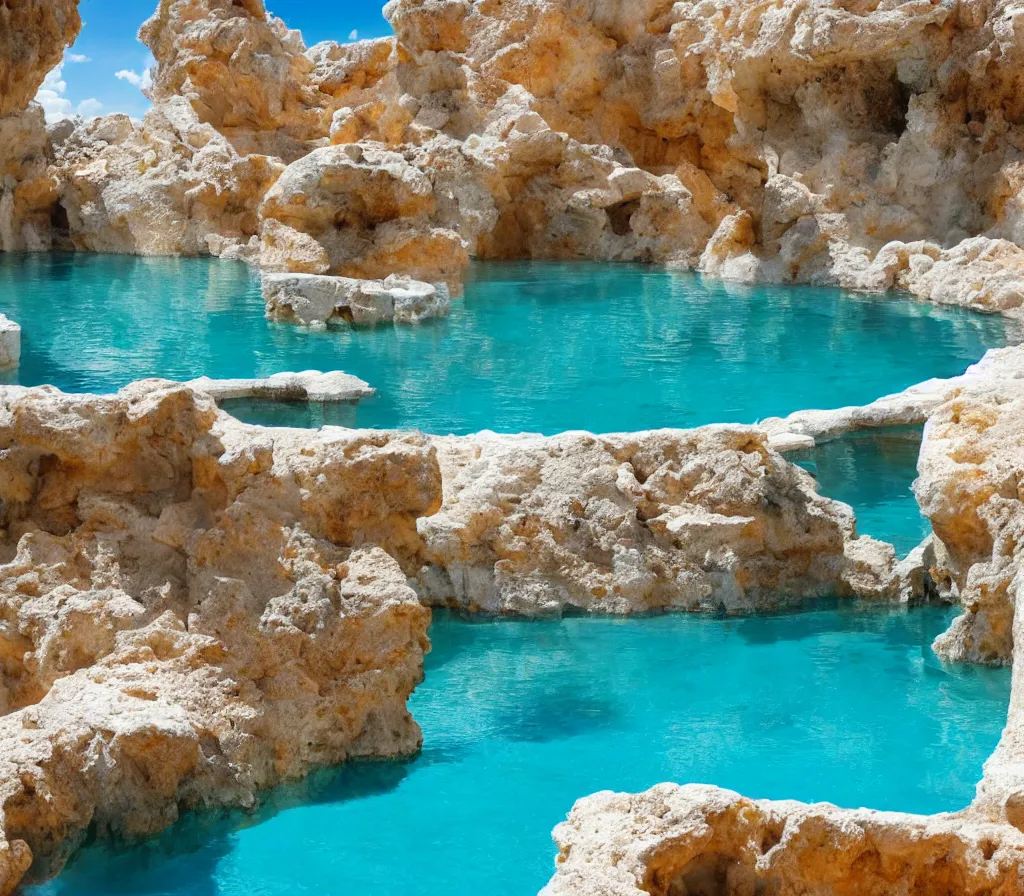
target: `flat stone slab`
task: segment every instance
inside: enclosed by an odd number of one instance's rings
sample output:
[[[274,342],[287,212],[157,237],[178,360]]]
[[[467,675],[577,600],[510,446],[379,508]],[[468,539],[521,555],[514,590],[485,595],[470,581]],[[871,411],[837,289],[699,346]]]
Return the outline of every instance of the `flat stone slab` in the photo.
[[[254,398],[289,401],[332,402],[353,402],[376,394],[376,390],[358,377],[339,371],[329,372],[306,371],[302,372],[281,372],[266,378],[238,379],[217,379],[202,377],[186,382],[194,390],[206,393],[218,401],[242,398]]]

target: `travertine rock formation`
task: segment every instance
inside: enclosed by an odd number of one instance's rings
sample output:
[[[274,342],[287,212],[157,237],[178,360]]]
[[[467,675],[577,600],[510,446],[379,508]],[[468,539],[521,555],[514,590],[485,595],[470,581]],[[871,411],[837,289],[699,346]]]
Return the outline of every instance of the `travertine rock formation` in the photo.
[[[333,322],[343,320],[355,325],[371,325],[387,321],[407,323],[447,315],[450,305],[450,293],[444,284],[435,285],[394,275],[381,280],[367,280],[299,273],[293,274],[268,273],[262,276],[262,290],[268,316],[274,319],[290,321],[314,328],[322,328]]]
[[[60,184],[60,226],[54,228],[58,242],[78,250],[145,255],[186,255],[211,254],[249,258],[256,256],[259,229],[258,208],[266,191],[285,167],[279,160],[263,155],[239,155],[221,132],[201,122],[186,101],[177,97],[155,107],[138,123],[125,116],[109,116],[80,124],[56,148],[55,170]]]
[[[237,424],[188,388],[150,381],[107,397],[67,396],[52,390],[6,389],[0,399],[2,530],[0,577],[0,893],[9,894],[32,861],[40,874],[56,872],[90,827],[102,834],[137,836],[167,827],[185,807],[253,805],[261,789],[350,757],[403,755],[417,749],[421,736],[404,703],[421,676],[429,616],[405,581],[418,546],[414,519],[437,508],[441,498],[438,466],[422,436],[359,432],[266,431]]]
[[[569,433],[554,437],[481,435],[434,439],[444,481],[444,505],[438,514],[418,521],[427,563],[418,576],[427,601],[489,612],[540,615],[570,608],[607,613],[629,613],[668,609],[749,612],[838,591],[885,597],[896,596],[892,549],[878,555],[879,542],[855,538],[851,508],[817,495],[810,475],[769,449],[764,434],[747,428],[709,427],[688,431],[662,431],[612,436]]]
[[[923,512],[929,517],[943,550],[931,574],[934,580],[966,609],[936,645],[939,653],[955,661],[1009,663],[1014,643],[1012,632],[1018,576],[1024,557],[1018,547],[1024,540],[1024,507],[1021,502],[1024,486],[1024,377],[995,377],[962,389],[932,415],[926,427],[915,491]]]
[[[324,110],[326,99],[308,79],[313,66],[300,35],[266,12],[263,0],[159,0],[155,14],[141,26],[139,38],[149,47],[157,61],[150,93],[156,105],[183,96],[203,124],[208,124],[227,137],[241,154],[271,154],[290,161],[307,151],[306,142],[325,136],[330,126],[330,113]]]
[[[260,211],[263,219],[263,244],[260,262],[263,269],[380,280],[398,270],[419,279],[456,281],[469,258],[459,234],[435,224],[436,204],[430,179],[396,152],[353,144],[316,150],[288,167],[267,195]]]
[[[753,2],[581,4],[567,0],[519,0],[495,5],[456,0],[392,0],[385,9],[396,38],[308,48],[257,0],[162,0],[140,34],[157,58],[151,91],[156,107],[142,127],[114,121],[80,126],[52,169],[65,202],[53,213],[54,230],[77,248],[121,251],[226,254],[257,260],[268,270],[381,280],[393,274],[456,287],[468,257],[594,258],[672,263],[739,280],[800,281],[874,290],[901,288],[934,302],[1016,313],[1024,298],[1024,257],[1019,147],[1024,144],[1019,96],[1020,0],[908,0],[883,4],[804,0],[775,7]],[[17,236],[17,248],[47,247],[46,213],[57,197],[20,169],[9,173],[12,183],[37,183],[18,204],[27,208],[4,241],[31,219],[31,236]],[[141,192],[155,223],[145,235],[123,198]],[[14,145],[37,145],[24,126]],[[45,150],[16,155],[22,160],[45,159]]]
[[[0,251],[38,251],[50,248],[50,217],[57,198],[56,184],[48,171],[50,144],[42,108],[31,102],[47,74],[60,63],[65,48],[73,43],[81,28],[76,0],[19,0],[0,5]]]
[[[57,198],[57,185],[49,170],[51,147],[42,107],[34,104],[20,112],[0,118],[0,251],[41,251],[51,248],[51,214]]]
[[[713,787],[663,784],[637,795],[601,793],[579,801],[567,821],[554,832],[560,851],[558,869],[543,896],[637,896],[641,894],[741,896],[760,892],[783,896],[884,896],[893,893],[964,896],[1008,896],[1024,892],[1024,653],[1024,562],[1024,379],[1018,347],[995,352],[953,384],[936,384],[946,393],[929,407],[915,491],[935,534],[921,554],[931,589],[962,605],[965,611],[935,643],[937,653],[955,662],[1013,663],[1012,688],[1006,727],[970,806],[957,814],[926,817],[785,802],[755,802]],[[852,415],[840,412],[835,421],[820,413],[802,416],[802,424],[825,431]],[[859,421],[870,426],[867,413]]]
[[[21,214],[0,213],[0,239],[18,249],[47,247],[46,211],[71,246],[122,251],[258,255],[269,270],[382,279],[394,273],[455,286],[467,257],[577,257],[674,263],[739,280],[802,281],[871,290],[903,288],[931,301],[1015,312],[1024,300],[1020,96],[1020,0],[908,0],[883,4],[804,0],[777,7],[757,3],[631,4],[522,0],[494,5],[457,0],[392,0],[385,9],[396,38],[310,47],[266,11],[262,0],[162,0],[141,33],[157,60],[151,91],[157,108],[140,128],[116,121],[81,126],[52,170],[66,199],[62,210],[37,176],[47,152],[38,128],[24,121],[7,145],[37,148],[4,162],[8,191],[21,190]],[[59,8],[44,15],[46,40],[29,55],[11,52],[6,71],[13,97],[26,97],[78,24]],[[122,198],[135,189],[169,237],[139,233]],[[79,213],[109,205],[113,215]],[[9,115],[25,107],[10,99]]]
[[[28,107],[48,73],[60,63],[65,49],[73,43],[82,28],[78,10],[78,0],[17,0],[0,6],[0,119],[19,114]]]
[[[560,850],[557,872],[541,896],[746,896],[764,893],[773,896],[892,896],[897,893],[912,896],[1013,896],[1024,890],[1024,834],[1013,827],[953,816],[923,817],[791,802],[754,801],[715,787],[661,784],[640,795],[600,793],[580,801],[554,835]]]

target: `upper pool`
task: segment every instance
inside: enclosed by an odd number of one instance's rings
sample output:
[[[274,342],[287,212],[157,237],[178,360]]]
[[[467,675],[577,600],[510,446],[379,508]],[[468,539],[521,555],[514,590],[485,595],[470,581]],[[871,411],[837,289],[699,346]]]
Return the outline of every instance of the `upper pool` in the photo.
[[[23,326],[23,361],[17,380],[26,385],[49,383],[70,391],[109,391],[141,377],[262,376],[285,370],[342,369],[372,383],[380,394],[357,408],[334,409],[324,419],[296,407],[234,407],[234,412],[257,423],[337,422],[349,425],[420,428],[435,433],[465,433],[480,430],[552,432],[574,429],[602,432],[755,420],[807,408],[862,404],[930,377],[958,375],[988,349],[1017,341],[1016,330],[1006,320],[904,300],[807,287],[741,287],[652,267],[590,263],[485,263],[472,267],[463,299],[455,301],[449,318],[413,326],[315,332],[265,321],[257,280],[244,264],[204,259],[149,259],[81,254],[27,256],[0,255],[0,309]]]
[[[872,606],[824,604],[811,612],[740,620],[674,616],[625,620],[582,618],[535,622],[470,622],[436,613],[425,677],[409,704],[424,730],[425,750],[413,761],[353,765],[272,794],[266,807],[254,815],[194,816],[154,840],[132,847],[88,846],[58,879],[26,896],[294,896],[299,893],[357,896],[531,896],[553,872],[554,847],[549,834],[579,797],[604,789],[639,791],[661,781],[714,783],[754,797],[788,798],[925,813],[963,808],[972,798],[984,761],[995,747],[1006,717],[1010,670],[943,666],[929,649],[930,641],[948,625],[953,610],[929,608],[900,612]]]

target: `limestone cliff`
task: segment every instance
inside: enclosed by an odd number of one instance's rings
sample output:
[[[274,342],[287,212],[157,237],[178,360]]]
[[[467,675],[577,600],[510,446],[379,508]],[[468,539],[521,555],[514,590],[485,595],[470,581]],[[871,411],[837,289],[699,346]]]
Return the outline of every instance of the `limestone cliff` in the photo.
[[[908,0],[888,3],[805,0],[772,7],[749,0],[687,4],[519,0],[498,4],[450,0],[391,0],[386,9],[395,38],[307,47],[257,0],[163,0],[140,32],[157,59],[151,92],[157,107],[151,121],[113,142],[95,137],[123,125],[84,125],[54,169],[68,210],[70,243],[126,251],[258,255],[268,270],[378,280],[394,274],[456,286],[467,257],[590,258],[674,263],[733,279],[808,282],[874,290],[902,288],[935,302],[1012,312],[1023,303],[1020,148],[1024,145],[1020,104],[1021,0]],[[152,205],[174,209],[188,238],[125,237],[123,217],[73,214],[84,203],[119,208],[126,185],[137,185]],[[197,189],[212,164],[216,191]],[[171,160],[161,136],[172,122]],[[91,166],[99,161],[118,177],[100,175]]]
[[[50,218],[57,199],[57,184],[49,171],[50,145],[42,108],[32,102],[46,75],[61,61],[65,48],[73,43],[81,28],[77,0],[21,0],[0,5],[0,251],[36,251],[51,248]]]
[[[407,584],[402,565],[410,568],[418,543],[414,519],[437,508],[441,498],[438,466],[422,437],[371,433],[264,431],[239,425],[187,388],[151,381],[106,397],[66,396],[51,390],[6,389],[0,401],[2,539],[0,574],[0,893],[10,893],[31,863],[40,875],[56,872],[90,828],[103,835],[136,836],[161,830],[187,808],[252,806],[263,788],[352,757],[405,755],[419,748],[420,732],[404,705],[421,676],[430,615]]]

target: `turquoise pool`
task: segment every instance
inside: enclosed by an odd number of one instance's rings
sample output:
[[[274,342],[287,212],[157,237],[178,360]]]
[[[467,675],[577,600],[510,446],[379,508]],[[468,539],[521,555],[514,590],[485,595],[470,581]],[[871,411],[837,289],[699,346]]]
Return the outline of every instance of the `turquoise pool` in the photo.
[[[996,745],[1008,706],[1009,670],[942,667],[928,646],[949,621],[950,611],[931,608],[902,612],[827,603],[810,613],[723,621],[679,616],[629,620],[569,619],[559,622],[469,622],[438,613],[425,679],[410,704],[426,735],[423,755],[409,762],[357,764],[281,791],[255,816],[192,817],[155,840],[131,848],[87,847],[58,880],[30,891],[32,896],[291,896],[298,893],[391,896],[531,896],[552,873],[554,850],[549,834],[578,797],[603,789],[639,790],[664,780],[715,783],[755,797],[782,797],[921,812],[959,809],[971,799],[985,759]]]
[[[851,505],[856,512],[858,532],[890,542],[902,557],[920,543],[931,531],[930,523],[921,513],[911,488],[917,473],[917,463],[922,437],[921,427],[906,427],[849,434],[806,451],[789,454],[789,459],[802,465],[815,475],[821,493]]]
[[[958,374],[990,348],[1018,340],[1006,320],[917,303],[808,287],[740,287],[651,267],[589,263],[485,263],[472,267],[464,298],[455,302],[450,317],[416,326],[316,333],[265,321],[256,278],[240,263],[199,259],[151,259],[77,254],[0,257],[0,309],[24,327],[23,385],[50,383],[71,391],[107,391],[140,377],[249,376],[304,369],[343,369],[376,385],[380,395],[356,408],[233,407],[250,421],[420,428],[429,432],[589,430],[603,432],[722,422],[747,422],[800,409],[864,403],[928,378]]]

